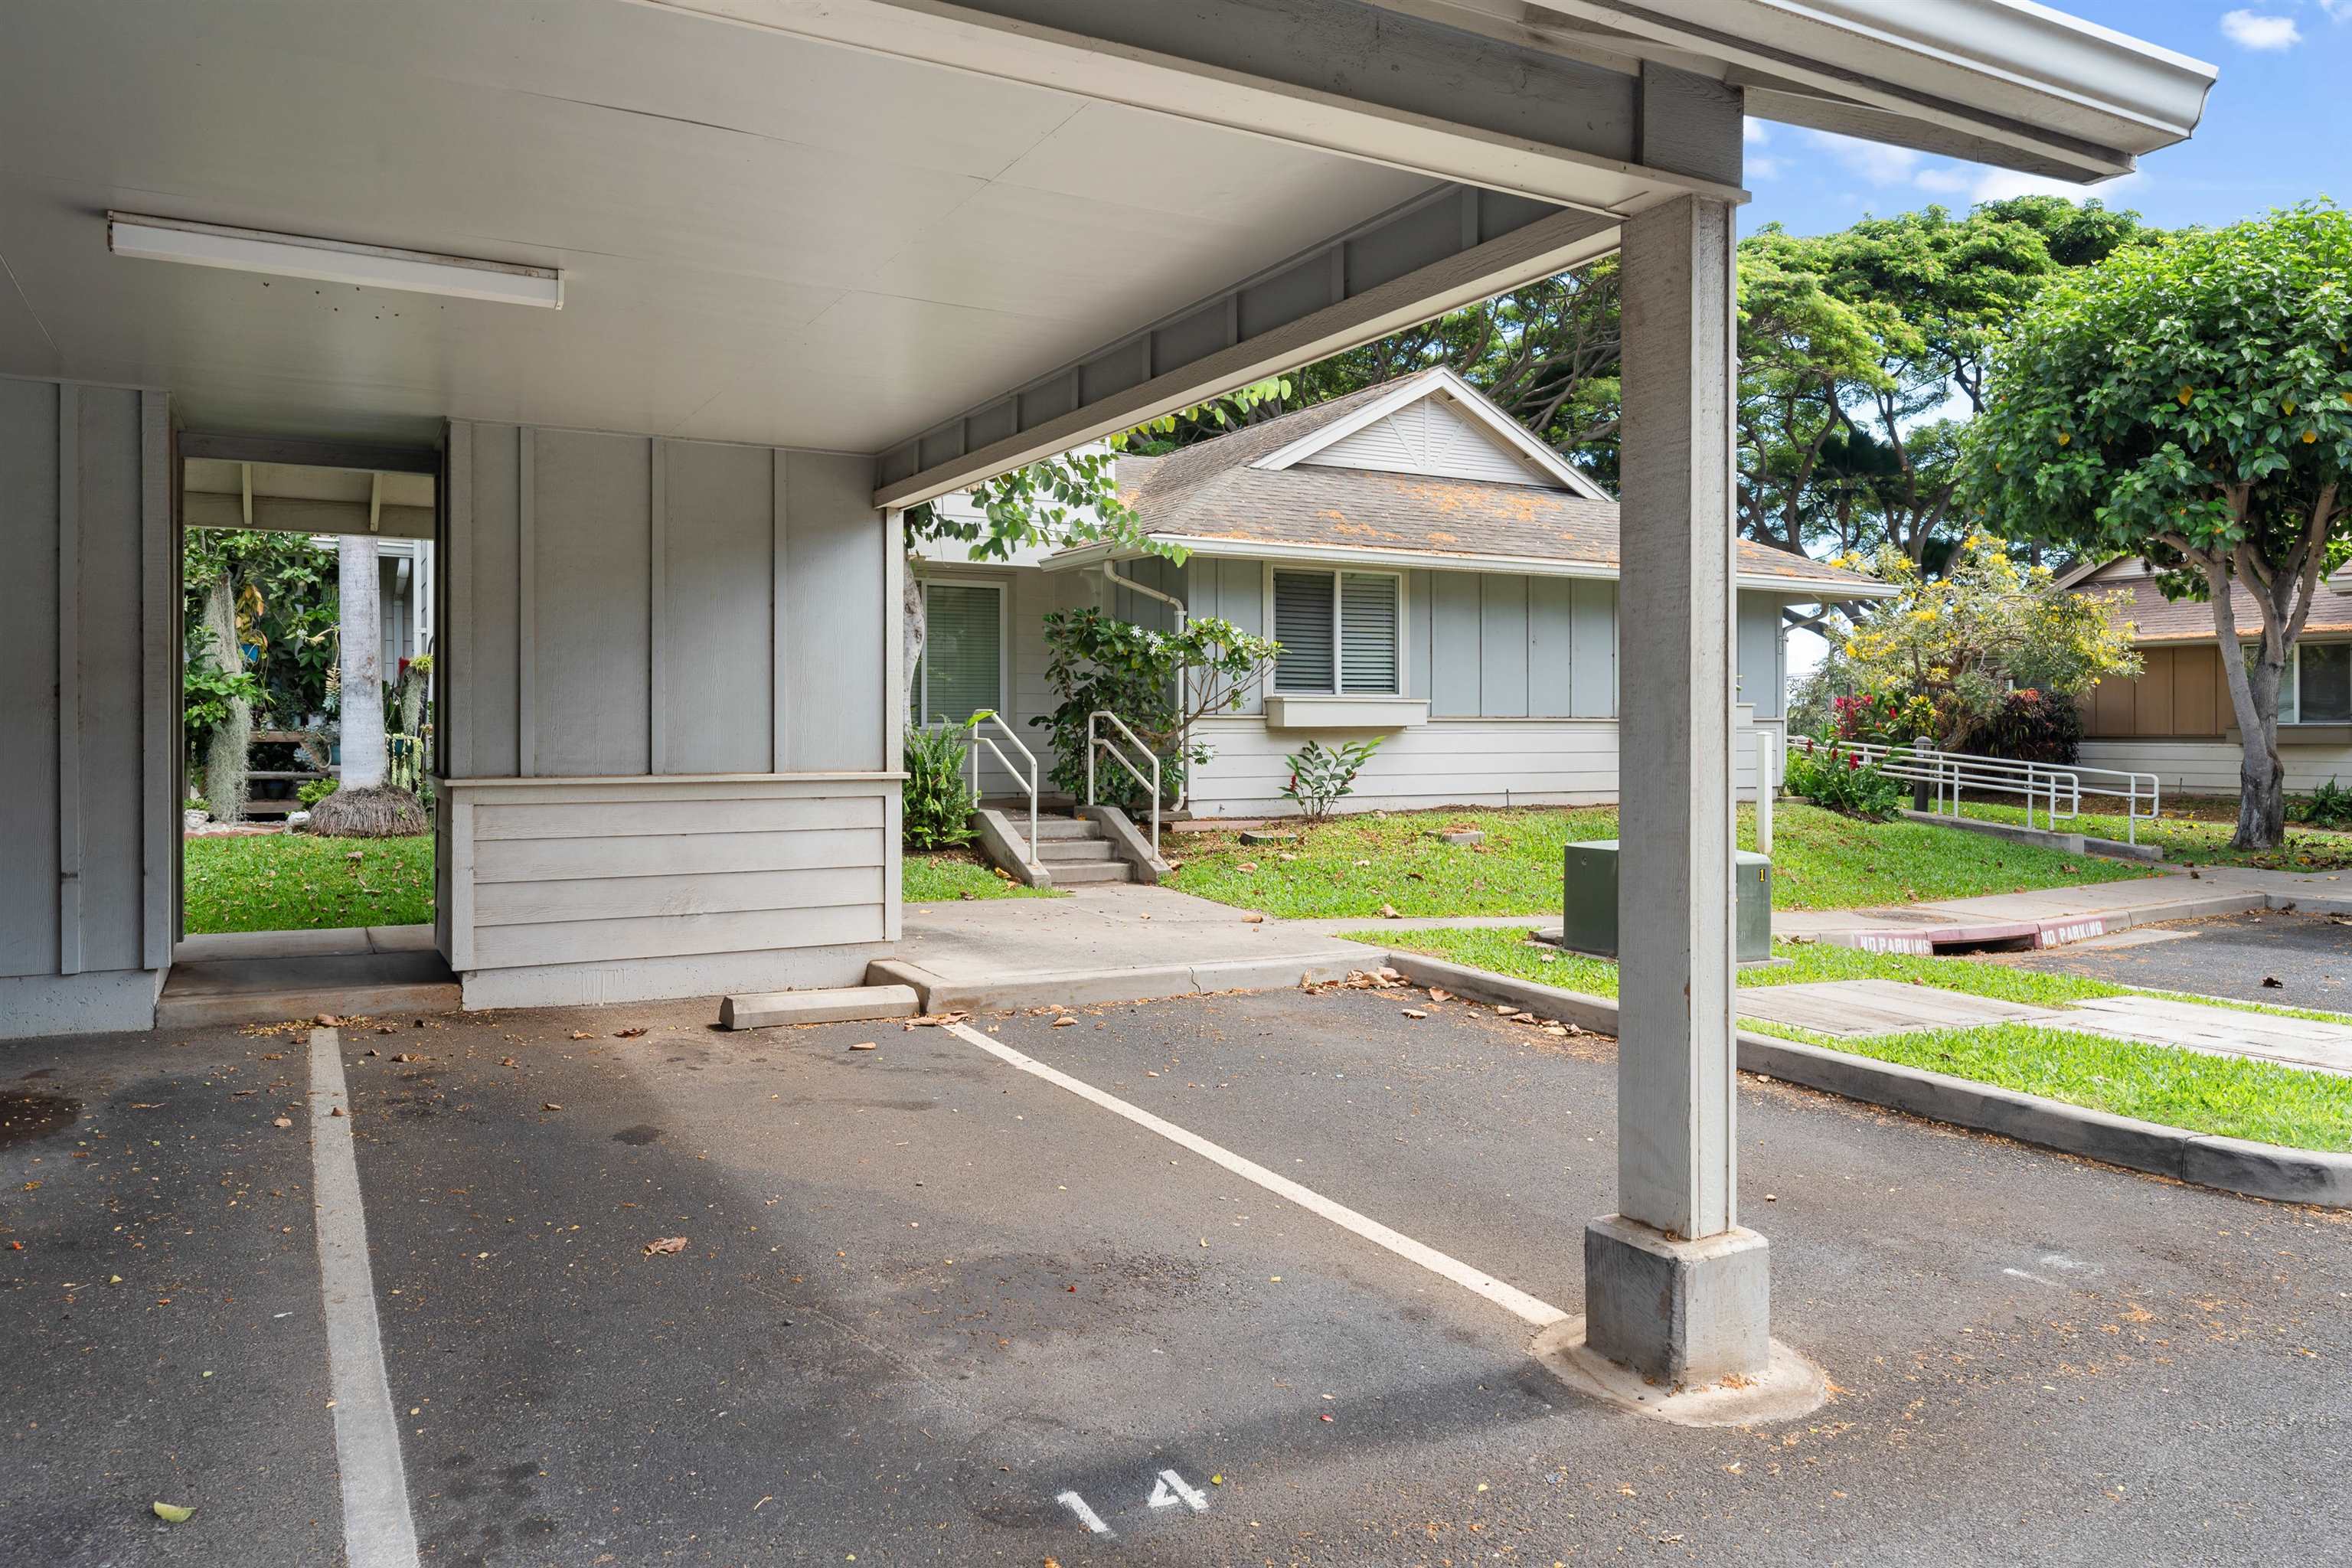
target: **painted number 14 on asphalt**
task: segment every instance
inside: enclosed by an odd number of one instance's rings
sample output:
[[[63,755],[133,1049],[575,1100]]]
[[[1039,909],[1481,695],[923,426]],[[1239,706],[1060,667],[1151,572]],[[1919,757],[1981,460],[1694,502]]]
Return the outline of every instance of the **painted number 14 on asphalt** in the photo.
[[[1172,1468],[1157,1473],[1145,1505],[1154,1510],[1183,1505],[1193,1512],[1206,1512],[1209,1507],[1206,1494],[1188,1484]],[[1067,1489],[1056,1497],[1090,1532],[1108,1535],[1113,1532],[1078,1492]]]

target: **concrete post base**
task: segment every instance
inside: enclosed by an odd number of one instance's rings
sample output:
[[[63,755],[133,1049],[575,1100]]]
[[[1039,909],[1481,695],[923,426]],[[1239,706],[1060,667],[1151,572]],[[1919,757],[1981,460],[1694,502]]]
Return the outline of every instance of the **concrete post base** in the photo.
[[[1619,1215],[1591,1221],[1584,1242],[1588,1342],[1593,1351],[1668,1388],[1714,1384],[1731,1377],[1756,1377],[1770,1361],[1768,1242],[1758,1233],[1738,1227],[1698,1241],[1683,1241]]]

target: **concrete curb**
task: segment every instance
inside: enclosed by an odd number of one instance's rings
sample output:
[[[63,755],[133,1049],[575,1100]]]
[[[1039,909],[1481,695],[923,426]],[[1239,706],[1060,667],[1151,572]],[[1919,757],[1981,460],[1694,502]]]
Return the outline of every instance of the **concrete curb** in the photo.
[[[2352,1155],[2305,1151],[2208,1135],[2113,1115],[2030,1094],[1743,1030],[1737,1032],[1740,1068],[1852,1099],[2149,1173],[2249,1196],[2352,1209]],[[1436,984],[1465,997],[1519,1007],[1613,1037],[1619,1025],[1616,1002],[1486,972],[1408,952],[1391,951],[1387,963],[1417,985]]]
[[[2156,862],[2164,861],[2166,853],[2159,847],[2112,840],[2079,833],[2029,827],[2021,825],[1951,816],[1947,814],[1904,809],[1900,815],[1906,820],[1993,837],[2022,844],[2056,849],[2064,853]]]
[[[2283,908],[2280,898],[2256,890],[2239,889],[2140,906],[2031,921],[1916,927],[1864,927],[1806,933],[1810,940],[1878,952],[1931,955],[1937,947],[1964,944],[1985,944],[2025,941],[2039,949],[2087,940],[2147,924]]]
[[[877,961],[868,966],[866,984],[912,985],[928,1014],[1013,1012],[1039,1006],[1124,1003],[1220,992],[1277,989],[1346,978],[1349,973],[1379,966],[1381,950],[1352,944],[1338,944],[1325,952],[1277,957],[1236,959],[1198,963],[1017,973],[995,981],[959,982],[897,959]]]

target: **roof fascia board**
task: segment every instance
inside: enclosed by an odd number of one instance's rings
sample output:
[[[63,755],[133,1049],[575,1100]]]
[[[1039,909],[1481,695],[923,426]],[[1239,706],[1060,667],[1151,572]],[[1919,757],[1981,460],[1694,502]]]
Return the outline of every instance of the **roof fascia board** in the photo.
[[[1469,555],[1200,536],[1154,534],[1157,542],[1183,548],[1189,554],[1218,559],[1246,559],[1321,564],[1355,564],[1614,581],[1622,575],[1619,567],[1608,563],[1499,554]],[[1839,602],[1891,597],[1898,591],[1889,584],[1857,579],[1850,584],[1805,581],[1765,574],[1736,573],[1737,585],[1745,590],[1780,595],[1792,602]],[[1114,561],[1135,559],[1150,553],[1133,545],[1097,543],[1056,553],[1043,563],[1047,572],[1079,569]]]
[[[1615,499],[1537,439],[1450,367],[1439,366],[1407,378],[1395,391],[1253,463],[1251,467],[1269,471],[1283,471],[1412,404],[1446,393],[1478,424],[1506,444],[1526,463],[1584,499],[1607,502]]]
[[[1454,0],[1467,10],[1491,13],[1500,6],[1528,16],[1546,14],[1602,29],[1606,44],[1641,55],[1661,48],[1720,62],[1726,80],[1738,85],[1743,71],[1976,137],[2005,165],[2045,171],[2055,165],[2078,180],[2126,172],[2137,155],[2183,140],[2195,129],[2216,73],[2211,66],[2023,0],[1907,0],[1899,7],[1876,0]]]
[[[1087,24],[1099,32],[1082,33],[944,0],[629,0],[644,5],[1134,107],[1410,172],[1595,213],[1622,217],[1677,195],[1696,194],[1744,203],[1745,191],[1634,162],[1630,140],[1618,156],[1572,148],[1136,46],[1105,35],[1119,19],[1108,5]]]
[[[902,509],[1247,384],[1364,343],[1469,303],[1590,261],[1616,248],[1620,231],[1612,220],[1562,209],[1356,293],[1344,293],[1335,280],[1332,302],[1090,401],[995,439],[953,451],[891,478],[893,455],[910,450],[920,455],[933,434],[978,426],[984,412],[1020,405],[1036,389],[1084,381],[1077,365],[1041,377],[964,416],[888,448],[880,459],[886,478],[874,495],[877,509]],[[1139,360],[1149,350],[1158,363],[1154,335],[1166,325],[1202,317],[1255,285],[1255,279],[1117,342],[1094,360],[1129,351]],[[1444,193],[1441,200],[1478,200],[1479,192]],[[1261,276],[1277,279],[1304,264],[1295,261]]]

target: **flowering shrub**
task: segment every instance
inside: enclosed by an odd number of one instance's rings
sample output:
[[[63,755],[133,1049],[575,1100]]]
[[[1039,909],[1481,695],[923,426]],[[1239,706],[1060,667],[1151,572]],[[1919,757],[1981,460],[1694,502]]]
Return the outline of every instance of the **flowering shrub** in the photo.
[[[1865,693],[1832,698],[1831,717],[1832,731],[1837,740],[1881,744],[1906,744],[1919,737],[1935,733],[1937,711],[1934,702],[1923,694],[1915,693],[1906,699],[1899,699],[1892,693]]]
[[[1787,757],[1783,782],[1788,791],[1825,808],[1864,820],[1884,821],[1894,817],[1906,796],[1906,785],[1833,740],[1806,741]]]
[[[1958,751],[2021,761],[2063,764],[2076,761],[2084,727],[2076,703],[2029,687],[2008,692],[2000,707],[1965,735]]]

